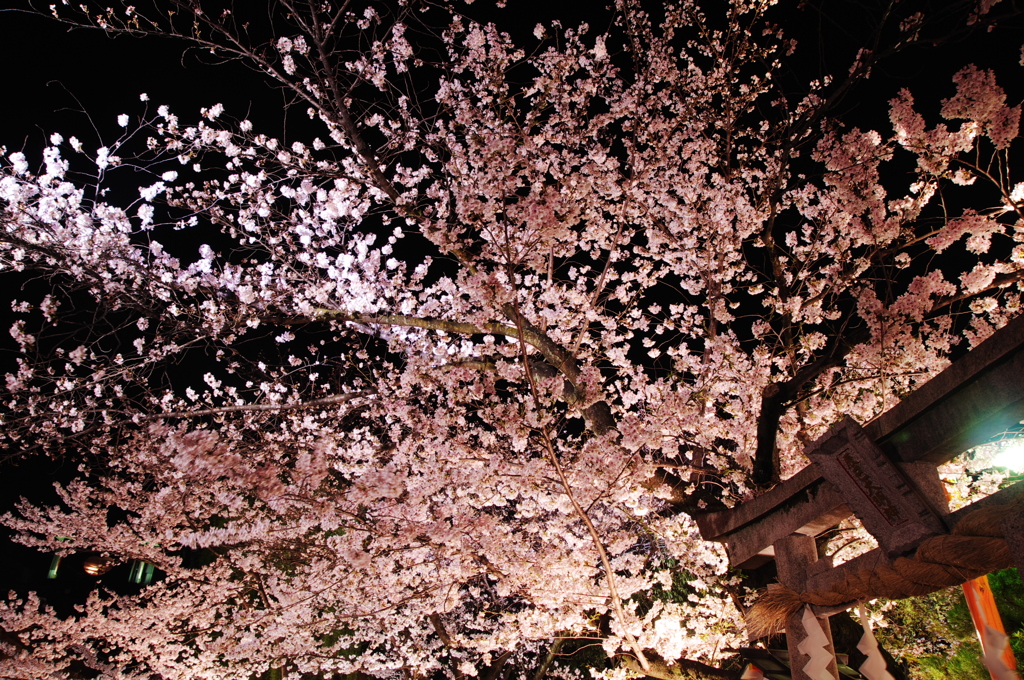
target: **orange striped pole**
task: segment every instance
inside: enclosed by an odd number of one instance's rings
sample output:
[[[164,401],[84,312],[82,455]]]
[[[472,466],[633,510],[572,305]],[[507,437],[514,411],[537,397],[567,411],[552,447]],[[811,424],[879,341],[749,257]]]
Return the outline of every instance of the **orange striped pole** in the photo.
[[[963,591],[984,652],[989,653],[985,647],[986,637],[984,633],[987,626],[1005,635],[1005,630],[1000,617],[988,579],[987,575],[962,584]],[[1002,660],[1011,671],[1016,670],[1016,662],[1012,649],[1007,644],[1002,655]],[[993,680],[997,680],[993,674]]]
[[[987,635],[985,635],[986,626],[1005,635],[1005,629],[1001,620],[989,582],[988,575],[977,578],[966,582],[961,585],[984,654],[988,653],[986,646]],[[1011,647],[1007,644],[1002,655],[1003,662],[1010,671],[1016,671],[1016,661]],[[951,500],[952,495],[948,486],[944,485],[947,500]],[[999,680],[991,671],[989,672],[993,680]]]

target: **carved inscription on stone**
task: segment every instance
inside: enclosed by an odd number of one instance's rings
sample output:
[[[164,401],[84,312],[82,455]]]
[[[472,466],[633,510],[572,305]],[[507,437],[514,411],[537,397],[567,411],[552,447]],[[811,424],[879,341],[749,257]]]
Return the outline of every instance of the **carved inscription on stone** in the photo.
[[[923,538],[946,531],[943,524],[925,502],[920,491],[908,480],[902,472],[865,434],[856,422],[848,418],[835,426],[809,449],[808,456],[819,468],[822,475],[838,488],[843,499],[869,532],[877,539],[881,548],[891,554],[901,553],[913,547]]]
[[[844,448],[835,456],[840,465],[857,487],[871,502],[882,517],[893,527],[905,524],[909,519],[900,512],[900,508],[886,494],[886,490],[877,481],[871,470],[865,468],[865,462],[853,453],[852,448]]]

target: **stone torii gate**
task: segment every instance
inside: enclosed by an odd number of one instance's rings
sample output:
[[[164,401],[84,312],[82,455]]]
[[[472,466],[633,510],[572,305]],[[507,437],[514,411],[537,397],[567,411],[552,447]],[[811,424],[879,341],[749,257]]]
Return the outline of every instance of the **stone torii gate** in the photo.
[[[951,513],[936,469],[957,455],[1017,427],[1024,418],[1024,317],[1018,317],[884,414],[861,427],[849,417],[834,427],[805,451],[812,464],[764,494],[729,510],[707,513],[696,518],[703,539],[725,543],[732,567],[753,569],[775,559],[780,584],[796,593],[828,590],[851,575],[891,564],[894,559],[911,552],[928,538],[949,533],[970,513],[982,507],[1008,504],[1024,499],[1024,482],[1008,487],[974,504]],[[829,558],[819,559],[814,538],[854,514],[877,540],[879,547],[835,568]],[[787,617],[785,627],[794,680],[809,679],[803,668],[810,658],[797,648],[806,636],[799,611]],[[1017,504],[1015,513],[1002,520],[1002,532],[1014,563],[1024,576],[1024,513]],[[826,635],[833,658],[828,670],[838,679],[828,617],[850,607],[850,602],[832,607],[811,606]]]

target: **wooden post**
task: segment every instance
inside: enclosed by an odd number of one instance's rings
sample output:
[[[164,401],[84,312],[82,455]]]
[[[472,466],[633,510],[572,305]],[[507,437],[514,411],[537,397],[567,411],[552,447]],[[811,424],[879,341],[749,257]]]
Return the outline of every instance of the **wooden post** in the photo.
[[[815,538],[800,534],[793,534],[777,540],[773,543],[778,572],[779,582],[786,587],[799,592],[804,590],[809,567],[818,561]],[[799,650],[799,645],[807,636],[802,620],[802,610],[786,618],[786,637],[793,680],[821,680],[821,678],[812,678],[803,671],[810,658]],[[826,670],[835,680],[839,678],[829,621],[826,617],[818,619],[828,641],[827,651],[832,654],[832,659]]]

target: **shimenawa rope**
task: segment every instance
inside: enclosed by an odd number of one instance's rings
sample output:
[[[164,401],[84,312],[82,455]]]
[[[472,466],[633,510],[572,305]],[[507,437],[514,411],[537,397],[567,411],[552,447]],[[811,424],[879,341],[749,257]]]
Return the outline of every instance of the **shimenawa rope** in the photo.
[[[786,618],[808,604],[829,607],[850,605],[877,598],[900,599],[928,594],[947,587],[958,585],[977,577],[1012,566],[1012,559],[1000,526],[1004,518],[1019,511],[1024,504],[1016,502],[1011,504],[988,506],[972,512],[956,525],[951,533],[930,537],[921,543],[913,556],[888,559],[871,569],[853,570],[827,589],[802,592],[796,592],[783,586],[774,587],[758,599],[746,616],[751,637],[756,638],[779,632],[785,625]]]

